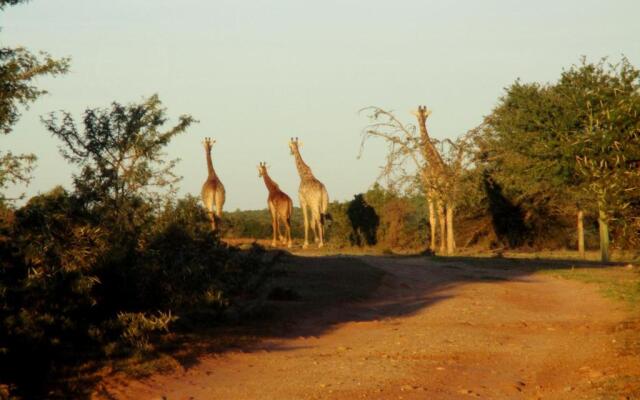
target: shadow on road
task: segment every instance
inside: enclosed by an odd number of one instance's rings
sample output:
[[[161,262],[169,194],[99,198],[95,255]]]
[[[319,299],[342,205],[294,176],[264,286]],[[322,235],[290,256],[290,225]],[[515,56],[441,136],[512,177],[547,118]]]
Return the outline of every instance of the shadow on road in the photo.
[[[303,337],[318,337],[347,322],[386,320],[413,314],[449,298],[448,289],[458,285],[476,282],[490,282],[530,280],[530,275],[541,270],[558,270],[585,267],[606,267],[622,265],[618,263],[603,264],[595,261],[508,258],[396,256],[332,256],[310,257],[285,254],[276,266],[276,275],[269,289],[274,293],[288,293],[290,297],[267,300],[265,304],[232,328],[221,328],[193,337],[173,355],[185,369],[197,366],[199,357],[230,351],[286,351],[292,348],[277,343],[277,339]]]

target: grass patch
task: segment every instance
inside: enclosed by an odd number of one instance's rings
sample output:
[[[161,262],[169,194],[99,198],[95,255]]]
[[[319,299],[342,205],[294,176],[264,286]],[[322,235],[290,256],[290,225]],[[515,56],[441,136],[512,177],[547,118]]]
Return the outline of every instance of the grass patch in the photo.
[[[623,267],[596,267],[592,268],[575,268],[560,270],[543,270],[539,272],[566,279],[572,279],[587,283],[598,285],[600,290],[605,297],[626,303],[636,312],[640,311],[640,274],[637,268],[631,269]]]

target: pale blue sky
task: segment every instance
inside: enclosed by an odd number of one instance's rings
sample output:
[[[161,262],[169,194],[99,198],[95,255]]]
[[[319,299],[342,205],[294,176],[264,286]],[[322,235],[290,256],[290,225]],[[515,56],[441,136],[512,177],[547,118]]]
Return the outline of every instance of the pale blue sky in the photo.
[[[83,0],[36,0],[8,9],[0,15],[1,45],[23,45],[32,50],[45,50],[56,56],[72,56],[71,73],[60,78],[39,80],[38,84],[51,92],[27,110],[11,135],[0,138],[0,146],[19,152],[34,152],[39,158],[32,185],[12,188],[9,195],[24,192],[29,196],[61,184],[70,187],[72,169],[59,157],[57,140],[48,135],[38,118],[51,111],[63,109],[78,115],[87,107],[108,106],[111,101],[133,102],[157,92],[173,117],[186,112],[201,121],[168,147],[169,156],[183,158],[176,171],[184,177],[179,192],[198,194],[206,173],[201,137],[215,136],[214,165],[227,189],[226,210],[265,207],[266,189],[257,177],[256,164],[263,159],[270,164],[272,177],[297,201],[298,177],[286,143],[289,136],[299,136],[304,142],[303,157],[326,186],[332,199],[344,200],[372,185],[385,154],[383,143],[371,143],[361,160],[357,159],[361,130],[368,121],[356,111],[371,104],[395,110],[398,116],[412,123],[409,110],[422,103],[432,108],[431,132],[436,138],[453,137],[477,125],[490,112],[504,88],[519,77],[526,81],[546,82],[557,78],[562,68],[577,62],[582,54],[594,60],[606,55],[616,60],[624,53],[636,66],[640,65],[640,1],[374,1],[327,1]]]

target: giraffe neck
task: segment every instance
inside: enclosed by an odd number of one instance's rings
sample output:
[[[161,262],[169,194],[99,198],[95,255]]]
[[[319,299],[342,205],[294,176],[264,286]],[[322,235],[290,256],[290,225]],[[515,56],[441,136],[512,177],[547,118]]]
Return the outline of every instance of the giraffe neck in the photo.
[[[297,148],[294,152],[295,159],[296,165],[299,175],[302,180],[311,178],[315,178],[310,168],[303,160],[298,149]]]
[[[208,171],[208,176],[209,178],[213,178],[217,177],[217,176],[213,167],[211,154],[209,150],[206,154],[206,158]]]
[[[275,183],[265,171],[263,174],[263,179],[266,186],[270,194],[271,193],[279,190],[279,187],[277,183]]]
[[[444,171],[445,168],[444,163],[440,155],[433,146],[429,135],[426,126],[426,120],[420,120],[418,125],[420,130],[424,145],[425,154],[429,163],[436,169],[440,172]]]

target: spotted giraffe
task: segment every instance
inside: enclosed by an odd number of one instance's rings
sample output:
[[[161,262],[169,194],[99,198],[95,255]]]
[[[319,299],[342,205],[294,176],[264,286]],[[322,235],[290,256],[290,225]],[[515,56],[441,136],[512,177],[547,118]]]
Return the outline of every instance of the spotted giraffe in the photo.
[[[303,248],[308,247],[309,211],[311,215],[311,227],[314,233],[314,236],[319,248],[324,247],[324,224],[327,213],[329,199],[327,191],[325,187],[313,174],[309,166],[303,161],[299,150],[300,144],[297,138],[291,138],[289,142],[291,153],[295,157],[295,162],[300,178],[299,194],[300,206],[303,212],[304,222],[304,230],[305,234]]]
[[[225,200],[225,190],[224,186],[217,175],[213,167],[211,155],[212,146],[216,141],[206,137],[203,143],[205,149],[208,172],[207,178],[202,186],[201,195],[202,200],[209,214],[212,230],[216,231],[217,227],[217,223],[220,219],[222,215],[222,211]]]

